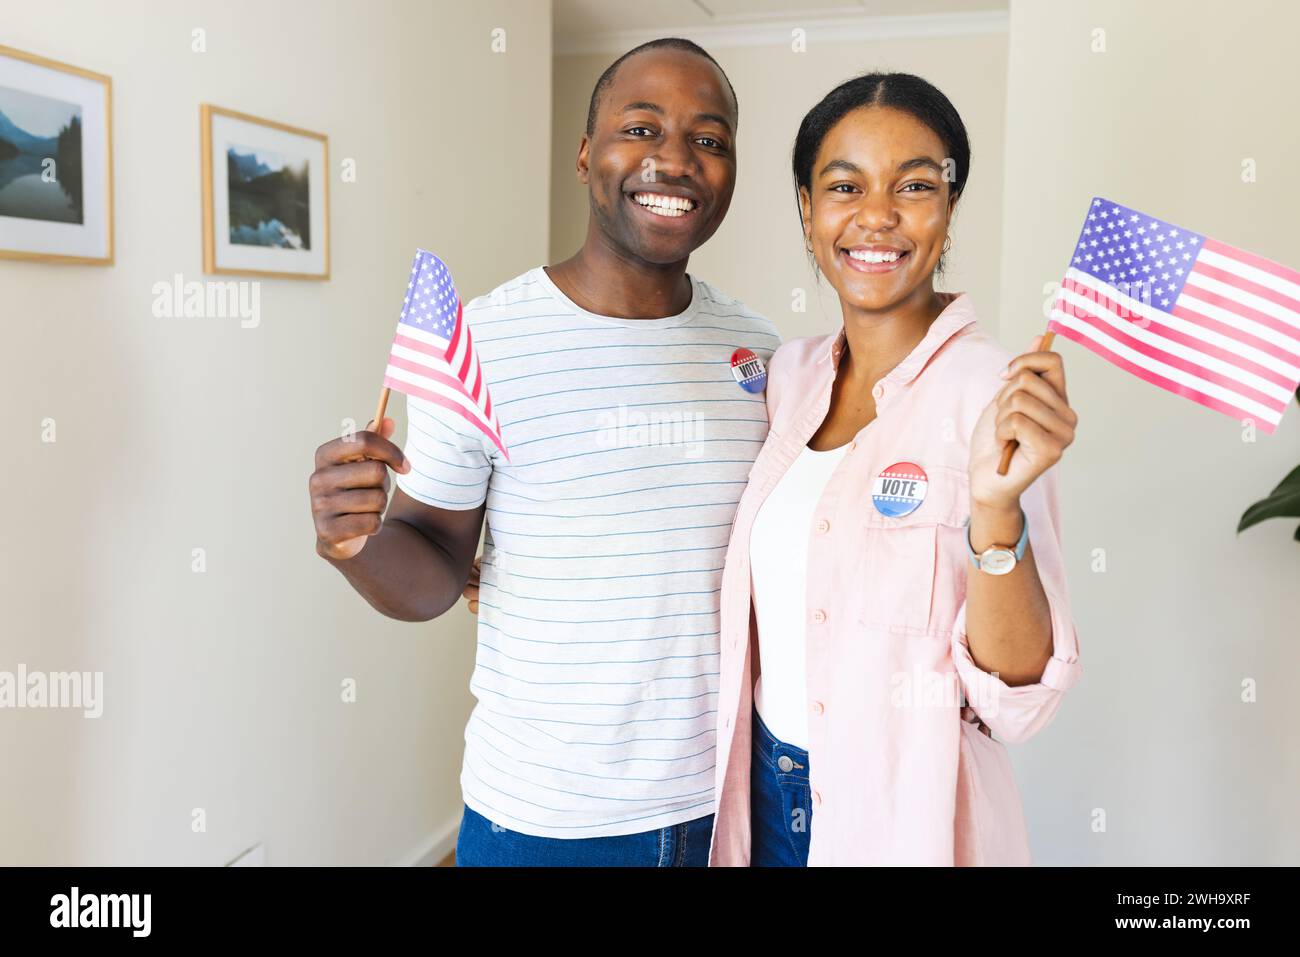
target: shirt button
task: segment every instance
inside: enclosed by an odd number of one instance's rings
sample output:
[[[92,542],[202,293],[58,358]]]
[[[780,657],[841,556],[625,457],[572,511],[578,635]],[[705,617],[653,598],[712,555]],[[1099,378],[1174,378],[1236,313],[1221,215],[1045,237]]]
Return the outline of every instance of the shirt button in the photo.
[[[793,767],[793,760],[789,757],[785,755],[782,755],[777,762],[779,769],[783,772],[790,772]]]
[[[816,528],[818,532],[824,534],[828,532],[830,528],[829,520],[823,519],[818,521]]]
[[[881,398],[884,393],[884,386],[877,384],[872,391],[873,396],[877,399]]]
[[[730,729],[732,720],[730,716],[727,716],[724,722],[724,726]]]
[[[812,621],[817,624],[821,624],[825,622],[827,618],[826,611],[817,608],[812,614]]]
[[[812,709],[815,714],[820,715],[824,713],[825,709],[824,704],[819,701],[814,701],[812,704]]]
[[[849,443],[849,450],[852,451],[856,449],[858,444],[855,439]]]
[[[822,803],[822,798],[819,791],[814,790],[812,794],[814,805],[820,807]]]

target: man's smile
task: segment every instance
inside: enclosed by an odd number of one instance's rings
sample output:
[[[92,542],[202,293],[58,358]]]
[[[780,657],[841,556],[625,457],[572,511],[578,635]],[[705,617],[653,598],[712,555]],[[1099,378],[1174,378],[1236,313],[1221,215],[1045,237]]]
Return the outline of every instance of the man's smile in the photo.
[[[631,202],[640,209],[659,219],[690,219],[700,206],[699,200],[684,194],[672,194],[656,191],[644,190],[626,194]]]

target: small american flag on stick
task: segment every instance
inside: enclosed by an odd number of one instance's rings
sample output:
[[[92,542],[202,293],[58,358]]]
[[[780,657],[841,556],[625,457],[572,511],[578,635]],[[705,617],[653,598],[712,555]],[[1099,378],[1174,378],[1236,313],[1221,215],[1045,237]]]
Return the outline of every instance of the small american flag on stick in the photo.
[[[447,266],[435,255],[421,248],[416,254],[385,375],[376,426],[381,426],[388,388],[440,406],[461,417],[485,435],[509,458],[468,325],[464,320],[461,302]]]
[[[1300,384],[1300,272],[1105,199],[1094,197],[1049,322],[1049,330],[1071,339],[1148,382],[1240,420],[1253,419],[1266,434],[1274,431]]]

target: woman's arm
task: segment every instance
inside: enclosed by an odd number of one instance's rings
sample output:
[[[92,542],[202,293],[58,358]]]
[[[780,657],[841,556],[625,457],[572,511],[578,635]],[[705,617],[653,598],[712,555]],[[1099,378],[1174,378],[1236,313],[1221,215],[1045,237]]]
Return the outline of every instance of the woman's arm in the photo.
[[[1027,545],[1023,557],[1011,572],[997,576],[969,569],[967,591],[967,636],[973,660],[982,670],[997,674],[1009,687],[1039,682],[1053,649],[1052,626],[1048,601],[1039,578],[1031,546]],[[977,554],[992,545],[1014,545],[1021,535],[1022,521],[1019,505],[1009,510],[977,505],[972,501],[970,540]]]
[[[992,545],[1014,546],[1022,532],[1021,496],[1030,485],[1059,460],[1074,438],[1077,416],[1068,404],[1062,359],[1058,353],[1038,351],[1042,336],[1034,339],[1029,351],[1009,363],[1006,383],[983,412],[972,437],[970,473],[971,503],[970,542],[977,554]],[[966,635],[973,661],[984,671],[997,674],[1008,687],[1039,682],[1053,652],[1053,625],[1048,597],[1040,580],[1031,545],[1027,549],[1013,571],[998,576],[970,568],[967,580]],[[1019,444],[1005,476],[999,476],[996,471],[1005,443],[1014,438]]]

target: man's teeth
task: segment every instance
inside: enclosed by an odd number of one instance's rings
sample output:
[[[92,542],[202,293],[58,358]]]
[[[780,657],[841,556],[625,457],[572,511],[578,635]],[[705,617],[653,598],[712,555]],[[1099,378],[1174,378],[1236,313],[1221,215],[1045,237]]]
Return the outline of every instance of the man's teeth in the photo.
[[[668,196],[661,194],[644,192],[634,194],[633,199],[639,204],[653,213],[670,218],[683,216],[694,208],[695,203],[688,198]]]
[[[902,254],[896,251],[884,252],[879,252],[860,250],[849,250],[847,255],[857,260],[872,263],[881,263],[898,261]]]

